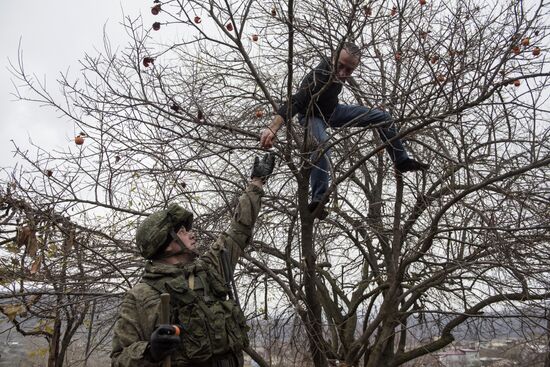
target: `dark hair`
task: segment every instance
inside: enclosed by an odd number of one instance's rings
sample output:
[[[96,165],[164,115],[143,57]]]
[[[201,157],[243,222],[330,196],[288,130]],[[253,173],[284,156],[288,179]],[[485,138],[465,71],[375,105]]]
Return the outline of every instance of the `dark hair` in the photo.
[[[349,54],[357,58],[357,59],[361,59],[362,53],[361,54],[361,49],[355,44],[351,42],[345,42],[343,45],[342,50],[346,50]]]

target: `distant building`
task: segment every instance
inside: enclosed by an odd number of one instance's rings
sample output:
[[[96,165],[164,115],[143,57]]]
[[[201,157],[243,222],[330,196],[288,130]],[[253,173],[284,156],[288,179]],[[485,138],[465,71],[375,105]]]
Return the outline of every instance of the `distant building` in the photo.
[[[479,351],[474,349],[456,349],[433,354],[443,366],[448,367],[477,367],[482,366],[479,357]]]

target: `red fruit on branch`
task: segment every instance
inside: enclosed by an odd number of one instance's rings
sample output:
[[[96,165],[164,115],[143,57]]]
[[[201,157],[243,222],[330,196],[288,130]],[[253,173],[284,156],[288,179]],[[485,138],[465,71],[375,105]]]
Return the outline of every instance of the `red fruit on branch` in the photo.
[[[161,5],[159,4],[157,4],[151,8],[151,13],[154,15],[158,15],[161,10]]]
[[[521,51],[520,52],[520,47],[518,46],[514,46],[513,45],[512,50],[515,55],[519,55]]]
[[[157,31],[160,30],[161,24],[160,22],[154,22],[152,26],[153,30]]]
[[[275,7],[274,6],[271,10],[271,14],[273,17],[277,16],[277,11]]]
[[[540,47],[535,47],[532,52],[533,55],[535,56],[539,56],[541,52],[541,51]]]
[[[194,17],[194,21],[196,24],[200,24],[201,22],[202,21],[200,16],[196,16]]]
[[[259,38],[260,37],[256,34],[253,34],[251,37],[251,38],[253,42],[257,42]]]
[[[367,17],[372,15],[372,8],[370,6],[366,5],[363,8],[364,13]]]
[[[148,67],[151,66],[149,65],[154,63],[155,59],[151,57],[144,57],[142,62],[145,67]]]
[[[513,83],[515,87],[519,87],[521,84],[521,83],[519,79],[515,79]]]
[[[226,24],[226,28],[229,32],[233,31],[234,28],[233,27],[232,23],[228,23]]]
[[[420,5],[422,6],[427,4],[427,0],[419,0]]]
[[[395,59],[396,61],[400,61],[402,57],[401,53],[400,52],[396,52],[395,55]]]
[[[84,137],[80,136],[82,135],[77,135],[74,139],[75,144],[78,145],[82,145],[84,142]]]
[[[529,46],[530,42],[530,41],[529,37],[526,37],[522,39],[521,44],[526,47]]]
[[[433,55],[431,58],[431,60],[430,60],[432,64],[434,64],[438,62],[439,58],[437,55]]]
[[[46,173],[45,171],[47,177],[51,177],[53,175],[53,171],[48,169],[47,171],[46,169]]]
[[[264,115],[264,111],[261,109],[257,109],[255,112],[256,119],[257,118],[262,118]]]
[[[397,8],[398,7],[394,6],[393,7],[390,14],[392,15],[390,16],[395,16],[397,13]]]

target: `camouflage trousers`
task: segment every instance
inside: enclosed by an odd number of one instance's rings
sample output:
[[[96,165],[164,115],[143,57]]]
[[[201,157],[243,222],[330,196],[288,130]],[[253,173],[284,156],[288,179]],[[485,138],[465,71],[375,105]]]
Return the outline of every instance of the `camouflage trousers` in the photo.
[[[244,363],[242,352],[237,355],[230,353],[220,356],[215,356],[208,361],[204,363],[200,364],[194,364],[193,367],[243,367]]]

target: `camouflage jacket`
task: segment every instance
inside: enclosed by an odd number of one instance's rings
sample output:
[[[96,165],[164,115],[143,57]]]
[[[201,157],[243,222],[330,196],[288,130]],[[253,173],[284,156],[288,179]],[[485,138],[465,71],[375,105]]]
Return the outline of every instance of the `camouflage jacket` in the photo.
[[[127,292],[120,306],[117,320],[115,325],[111,356],[112,360],[112,366],[120,367],[141,366],[158,366],[162,364],[149,362],[145,354],[150,336],[159,322],[160,299],[159,291],[143,280]],[[263,189],[251,184],[240,197],[229,229],[220,235],[207,252],[194,262],[184,266],[169,265],[158,262],[148,262],[145,267],[143,279],[166,280],[167,283],[173,283],[185,278],[186,269],[199,264],[206,265],[209,270],[217,273],[216,278],[223,278],[223,272],[219,253],[225,248],[229,256],[231,269],[234,269],[241,254],[251,240],[253,228],[260,209],[260,202],[263,195]],[[179,352],[175,352],[172,361],[172,366],[187,366],[178,356]],[[173,303],[177,295],[171,294]],[[199,289],[202,282],[198,279]]]

